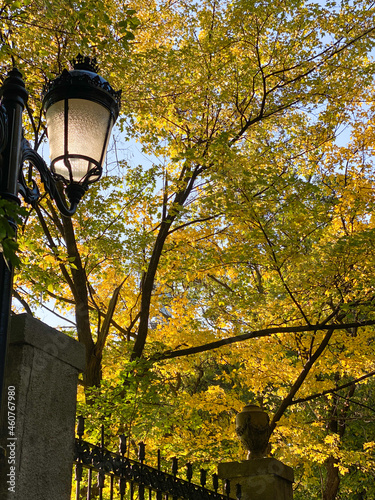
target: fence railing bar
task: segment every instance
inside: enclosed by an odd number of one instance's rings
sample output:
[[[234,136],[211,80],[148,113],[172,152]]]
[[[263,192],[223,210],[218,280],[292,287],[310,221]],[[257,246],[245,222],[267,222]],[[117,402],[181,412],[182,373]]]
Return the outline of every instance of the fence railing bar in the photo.
[[[119,485],[120,499],[123,500],[124,500],[124,498],[126,490],[126,479],[122,477],[119,480]]]
[[[110,500],[113,500],[114,490],[114,476],[112,475],[110,475]]]
[[[87,500],[91,500],[91,496],[92,482],[92,469],[88,469],[88,479]]]
[[[145,500],[147,495],[148,500],[205,500],[230,500],[231,483],[227,480],[224,485],[224,494],[218,493],[219,485],[217,473],[212,475],[213,490],[207,489],[207,472],[204,468],[200,470],[200,485],[191,483],[193,475],[193,468],[191,463],[186,463],[186,480],[177,476],[179,469],[177,456],[172,458],[171,473],[161,471],[161,455],[159,449],[157,453],[157,469],[145,464],[146,450],[145,443],[141,442],[138,447],[138,461],[133,460],[126,457],[127,447],[126,437],[121,434],[119,442],[119,454],[113,453],[105,448],[105,438],[104,425],[101,425],[100,442],[97,446],[83,440],[84,430],[84,420],[81,416],[78,420],[77,431],[78,437],[75,442],[76,500],[80,500],[83,468],[87,470],[87,500],[92,499],[92,473],[96,470],[98,479],[95,499],[103,500],[104,489],[111,500],[120,496],[121,500],[125,500],[125,496],[128,483],[130,487],[129,494],[131,500],[137,497],[138,500]],[[236,500],[241,500],[241,486],[236,484]],[[115,493],[115,480],[119,482]]]
[[[228,499],[231,497],[229,497],[230,493],[230,480],[226,479],[224,483],[224,490],[226,494]]]
[[[80,485],[82,477],[82,465],[83,464],[79,463],[75,466],[75,471],[76,489],[76,500],[79,500]]]
[[[172,494],[174,490],[182,491],[184,496],[188,498],[186,491],[193,491],[193,487],[198,500],[200,494],[202,498],[213,499],[221,499],[230,498],[225,490],[225,495],[220,495],[217,491],[216,485],[214,482],[214,491],[207,490],[206,485],[207,479],[207,472],[202,468],[200,472],[200,486],[196,485],[172,475],[149,466],[143,463],[129,459],[87,442],[81,439],[76,439],[76,464],[88,469],[92,468],[98,471],[102,471],[99,482],[103,481],[102,476],[113,474],[118,478],[123,477],[136,483],[140,482],[146,486],[150,487],[156,491],[160,488],[166,488],[165,493]],[[207,491],[206,496],[202,493]],[[99,488],[103,489],[104,485]]]

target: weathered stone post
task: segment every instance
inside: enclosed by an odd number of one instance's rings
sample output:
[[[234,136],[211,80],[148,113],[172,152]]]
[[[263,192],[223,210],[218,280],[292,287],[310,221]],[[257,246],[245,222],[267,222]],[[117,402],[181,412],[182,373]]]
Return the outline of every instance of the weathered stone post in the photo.
[[[53,499],[70,500],[77,385],[78,375],[84,368],[85,356],[82,344],[26,314],[11,317],[10,342],[7,357],[3,406],[4,410],[1,415],[0,444],[6,451],[6,456],[1,458],[0,467],[0,500],[42,500]]]
[[[229,479],[232,485],[240,484],[242,493],[241,500],[293,500],[292,486],[294,479],[293,469],[273,458],[265,458],[269,446],[268,442],[270,434],[269,425],[269,417],[261,408],[255,405],[249,405],[236,417],[236,431],[241,441],[249,451],[248,460],[240,462],[233,462],[218,464],[218,476],[222,479]]]

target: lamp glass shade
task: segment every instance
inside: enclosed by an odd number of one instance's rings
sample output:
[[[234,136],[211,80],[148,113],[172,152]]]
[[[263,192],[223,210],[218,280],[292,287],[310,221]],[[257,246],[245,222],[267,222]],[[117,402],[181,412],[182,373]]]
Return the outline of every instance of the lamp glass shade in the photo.
[[[100,178],[110,135],[114,122],[114,117],[109,109],[94,101],[80,98],[61,99],[51,105],[46,112],[46,116],[51,162],[51,169],[54,174],[68,183],[89,183],[94,182]]]

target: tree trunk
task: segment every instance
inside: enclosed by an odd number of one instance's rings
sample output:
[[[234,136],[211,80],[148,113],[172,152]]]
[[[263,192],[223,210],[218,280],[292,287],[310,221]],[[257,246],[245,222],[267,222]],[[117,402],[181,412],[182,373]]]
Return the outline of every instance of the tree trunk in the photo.
[[[346,421],[350,407],[350,398],[354,395],[356,385],[353,383],[349,388],[344,405],[340,409],[339,404],[339,398],[334,395],[333,402],[333,406],[329,424],[329,431],[338,435],[341,441],[344,436],[346,429]],[[338,469],[339,459],[332,456],[329,456],[325,464],[327,473],[325,486],[323,492],[323,500],[336,500],[337,496],[339,492],[340,480],[339,467]],[[340,381],[337,373],[336,382]]]
[[[101,383],[102,375],[102,351],[99,353],[97,353],[95,348],[90,352],[88,354],[86,350],[86,367],[84,375],[84,387],[99,387]]]
[[[327,475],[325,487],[323,493],[323,500],[335,500],[337,496],[339,488],[340,482],[339,470],[337,466],[338,464],[338,459],[336,459],[331,455],[327,460],[325,465],[326,467]]]

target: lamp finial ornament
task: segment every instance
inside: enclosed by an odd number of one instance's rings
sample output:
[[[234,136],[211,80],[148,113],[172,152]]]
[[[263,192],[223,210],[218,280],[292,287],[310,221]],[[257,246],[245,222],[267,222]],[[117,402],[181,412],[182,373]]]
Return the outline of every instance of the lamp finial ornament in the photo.
[[[74,70],[77,70],[90,71],[94,73],[98,73],[99,67],[96,58],[92,58],[78,54],[76,58],[75,58],[71,61],[70,62],[73,67]]]

